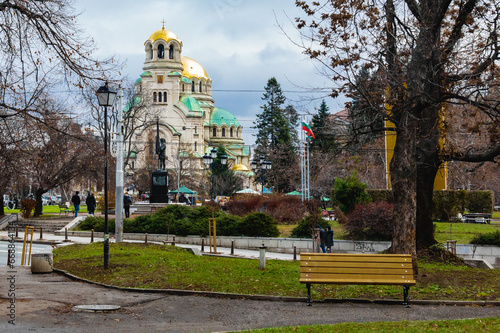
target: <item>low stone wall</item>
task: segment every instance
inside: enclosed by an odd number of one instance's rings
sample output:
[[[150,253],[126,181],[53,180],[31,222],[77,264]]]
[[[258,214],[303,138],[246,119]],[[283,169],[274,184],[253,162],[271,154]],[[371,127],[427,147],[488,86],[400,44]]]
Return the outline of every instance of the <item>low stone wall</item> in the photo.
[[[294,253],[294,247],[297,253],[313,251],[313,240],[302,238],[286,238],[240,237],[218,236],[216,240],[218,247],[222,247],[231,248],[231,242],[234,242],[234,248],[244,249],[257,250],[262,246],[266,246],[270,252],[283,253]],[[456,244],[457,255],[465,259],[483,259],[496,268],[500,268],[500,247],[483,245],[461,244]],[[386,250],[391,246],[391,242],[364,241],[334,240],[334,245],[331,252],[340,253],[377,253]],[[206,247],[209,243],[208,237],[204,237],[192,235],[188,236],[180,236],[168,235],[168,241],[172,241],[174,236],[176,242],[181,244],[202,245],[202,238]],[[167,241],[167,235],[163,234],[148,234],[147,239],[151,242],[160,242]],[[145,234],[133,233],[124,233],[123,239],[145,241]],[[90,237],[90,232],[84,231],[68,231],[68,236],[86,237]],[[95,237],[103,237],[103,233],[94,232]],[[64,235],[64,232],[57,232],[55,234]]]

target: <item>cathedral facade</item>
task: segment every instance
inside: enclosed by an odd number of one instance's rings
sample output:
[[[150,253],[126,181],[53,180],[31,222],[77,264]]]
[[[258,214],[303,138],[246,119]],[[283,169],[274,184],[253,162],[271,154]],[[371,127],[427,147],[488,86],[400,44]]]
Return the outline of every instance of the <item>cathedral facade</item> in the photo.
[[[136,168],[148,163],[145,158],[148,152],[151,156],[152,138],[156,138],[158,127],[159,137],[166,140],[166,170],[173,170],[179,169],[179,160],[182,156],[190,158],[191,168],[197,170],[203,170],[203,156],[221,145],[225,148],[229,166],[234,170],[249,176],[250,154],[249,147],[245,145],[242,136],[243,128],[237,119],[231,112],[220,107],[216,107],[211,93],[212,89],[212,81],[207,72],[197,61],[182,55],[183,42],[172,32],[163,27],[149,37],[144,44],[145,58],[143,68],[143,72],[135,83],[135,99],[139,101],[146,106],[143,110],[150,115],[150,126],[136,132],[136,146],[132,151],[136,153]]]

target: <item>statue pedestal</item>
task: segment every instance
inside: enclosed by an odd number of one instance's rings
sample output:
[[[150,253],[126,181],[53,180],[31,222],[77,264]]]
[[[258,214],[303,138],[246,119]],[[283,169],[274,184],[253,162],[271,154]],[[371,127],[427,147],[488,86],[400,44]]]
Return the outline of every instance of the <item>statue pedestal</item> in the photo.
[[[168,172],[163,170],[157,170],[152,173],[152,179],[150,195],[150,203],[168,203]]]

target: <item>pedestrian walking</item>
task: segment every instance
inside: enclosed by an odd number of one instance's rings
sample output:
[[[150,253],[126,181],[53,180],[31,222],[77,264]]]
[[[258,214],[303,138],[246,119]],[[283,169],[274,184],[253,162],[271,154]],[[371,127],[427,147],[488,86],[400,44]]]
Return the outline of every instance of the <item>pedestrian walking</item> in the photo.
[[[331,253],[332,252],[331,249],[333,247],[334,243],[333,238],[334,232],[331,228],[331,226],[328,226],[327,228],[326,235],[326,239],[325,243],[327,251],[327,253]]]
[[[77,216],[79,211],[81,200],[80,201],[79,191],[77,191],[76,190],[75,195],[72,196],[71,201],[73,203],[75,211],[75,219]]]
[[[130,205],[131,205],[133,201],[127,190],[127,192],[124,196],[124,203],[123,201],[124,206],[125,216],[127,218],[129,218],[130,214]]]
[[[87,208],[89,215],[94,215],[95,210],[96,206],[96,200],[92,193],[89,191],[87,196],[86,201]]]
[[[324,229],[319,225],[318,224],[319,232],[319,236],[320,246],[323,253],[326,253],[326,247],[325,249],[326,239],[326,233]]]

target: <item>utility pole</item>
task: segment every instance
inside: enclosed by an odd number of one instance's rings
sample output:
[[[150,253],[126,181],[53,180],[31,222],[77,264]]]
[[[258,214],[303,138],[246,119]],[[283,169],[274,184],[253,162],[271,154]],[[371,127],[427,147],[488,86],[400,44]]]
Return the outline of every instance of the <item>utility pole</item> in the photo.
[[[123,208],[124,186],[123,156],[123,107],[124,103],[123,99],[123,89],[119,88],[118,96],[119,100],[117,112],[117,131],[116,136],[117,146],[116,169],[116,174],[115,219],[115,234],[116,242],[123,242]]]

